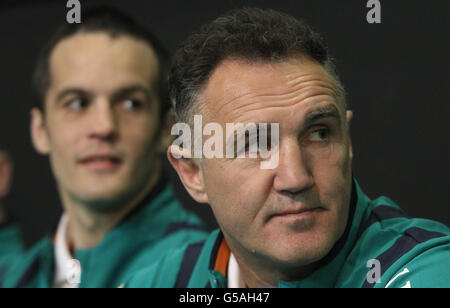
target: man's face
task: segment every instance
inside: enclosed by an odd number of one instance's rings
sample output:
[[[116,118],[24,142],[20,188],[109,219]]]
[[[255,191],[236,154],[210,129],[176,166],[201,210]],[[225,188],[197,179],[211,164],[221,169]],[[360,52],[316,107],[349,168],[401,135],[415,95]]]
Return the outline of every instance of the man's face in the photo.
[[[216,68],[199,99],[199,111],[203,116],[203,122],[218,122],[225,128],[225,123],[279,123],[279,162],[276,168],[269,170],[260,169],[261,158],[205,159],[198,163],[200,176],[207,197],[205,201],[209,202],[231,248],[238,254],[256,257],[267,262],[281,264],[287,268],[310,264],[324,257],[344,232],[348,216],[351,182],[351,145],[348,128],[352,112],[346,112],[342,103],[336,97],[331,76],[318,64],[304,56],[282,62],[251,64],[236,60],[226,60]]]
[[[113,38],[106,33],[78,33],[58,43],[52,53],[50,60],[51,83],[46,95],[44,115],[36,109],[32,111],[32,132],[34,144],[40,153],[49,154],[52,168],[61,192],[81,202],[96,204],[110,204],[133,196],[147,184],[155,168],[156,154],[159,120],[159,104],[155,90],[155,81],[158,75],[158,63],[153,50],[144,42],[128,36],[121,36]]]

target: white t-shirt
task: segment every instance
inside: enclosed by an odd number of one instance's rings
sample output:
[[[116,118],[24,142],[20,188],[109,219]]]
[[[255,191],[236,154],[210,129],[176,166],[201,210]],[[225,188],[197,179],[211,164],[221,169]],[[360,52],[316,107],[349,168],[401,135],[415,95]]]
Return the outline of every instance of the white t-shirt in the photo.
[[[55,271],[53,283],[53,288],[78,288],[79,286],[81,275],[81,266],[79,261],[73,258],[70,252],[69,246],[67,241],[67,237],[68,217],[64,213],[60,220],[57,231],[55,239]]]
[[[228,267],[228,288],[243,288],[245,287],[242,282],[239,266],[239,265],[233,253],[230,253],[230,255]]]

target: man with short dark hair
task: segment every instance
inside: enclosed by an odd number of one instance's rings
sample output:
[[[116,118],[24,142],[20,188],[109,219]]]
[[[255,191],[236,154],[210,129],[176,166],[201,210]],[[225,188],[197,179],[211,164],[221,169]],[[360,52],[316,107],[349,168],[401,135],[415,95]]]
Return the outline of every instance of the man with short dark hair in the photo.
[[[218,18],[187,39],[176,54],[169,78],[169,91],[178,121],[196,126],[194,116],[201,116],[204,125],[215,124],[216,135],[220,129],[239,122],[245,125],[257,123],[276,124],[270,133],[259,126],[253,142],[264,140],[270,135],[269,149],[279,157],[271,168],[262,168],[262,162],[271,158],[260,155],[239,157],[238,152],[250,154],[252,145],[251,130],[240,148],[231,131],[198,144],[208,151],[210,140],[224,141],[222,148],[233,149],[235,155],[218,155],[206,158],[193,157],[188,141],[169,147],[169,159],[190,195],[198,202],[209,203],[220,226],[206,241],[188,245],[133,277],[125,286],[132,287],[363,287],[450,287],[450,230],[444,225],[429,220],[411,219],[390,199],[383,197],[371,200],[363,192],[352,174],[353,153],[349,130],[352,114],[345,102],[345,92],[336,72],[332,59],[320,35],[310,29],[307,24],[292,17],[272,10],[241,9]]]
[[[0,264],[0,287],[115,287],[150,260],[155,260],[173,248],[205,237],[205,230],[199,218],[182,207],[175,197],[162,168],[159,153],[167,148],[170,135],[167,130],[169,104],[166,98],[166,72],[167,54],[153,35],[117,10],[103,7],[84,12],[82,24],[65,24],[56,32],[39,57],[32,83],[38,95],[38,104],[31,110],[31,134],[34,147],[39,153],[49,156],[64,211],[54,238],[46,237],[21,258]]]

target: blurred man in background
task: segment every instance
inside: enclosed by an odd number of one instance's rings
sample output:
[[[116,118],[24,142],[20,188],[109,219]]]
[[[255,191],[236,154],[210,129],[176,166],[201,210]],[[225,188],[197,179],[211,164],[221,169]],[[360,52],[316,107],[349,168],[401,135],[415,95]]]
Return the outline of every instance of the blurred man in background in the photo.
[[[49,156],[64,211],[55,234],[44,238],[21,258],[0,264],[1,277],[0,286],[7,287],[115,287],[143,264],[186,242],[202,239],[205,235],[202,222],[193,214],[185,210],[175,198],[171,187],[161,168],[160,153],[164,152],[170,140],[170,116],[166,85],[166,72],[167,54],[155,37],[118,10],[102,7],[84,13],[82,24],[65,24],[55,33],[38,58],[32,84],[37,94],[37,103],[31,111],[31,134],[34,147],[41,154]]]

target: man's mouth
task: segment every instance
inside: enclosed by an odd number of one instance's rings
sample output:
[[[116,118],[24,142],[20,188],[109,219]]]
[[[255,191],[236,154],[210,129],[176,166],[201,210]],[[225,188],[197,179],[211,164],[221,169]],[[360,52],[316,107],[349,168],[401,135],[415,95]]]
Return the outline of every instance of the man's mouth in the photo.
[[[304,219],[309,217],[322,211],[323,209],[319,207],[314,207],[310,208],[303,208],[287,209],[270,215],[269,220],[274,218],[287,219],[293,220],[298,219]]]
[[[79,165],[93,171],[111,171],[119,167],[123,163],[122,159],[117,156],[113,155],[105,154],[94,154],[96,155],[91,155],[81,159],[78,162]]]

